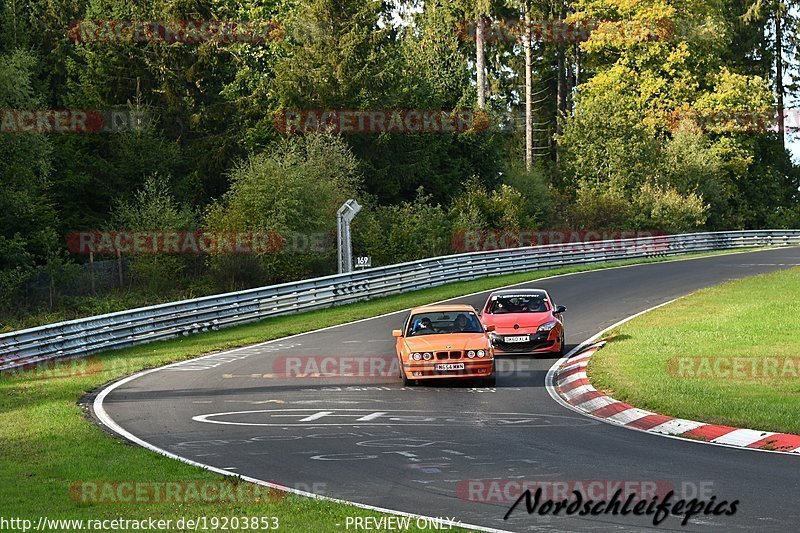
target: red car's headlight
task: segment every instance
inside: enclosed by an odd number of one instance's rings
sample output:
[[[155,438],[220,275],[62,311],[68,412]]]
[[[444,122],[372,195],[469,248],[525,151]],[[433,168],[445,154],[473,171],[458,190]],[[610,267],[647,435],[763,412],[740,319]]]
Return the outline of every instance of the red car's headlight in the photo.
[[[538,331],[542,332],[546,332],[550,331],[557,325],[557,321],[551,321],[543,324],[539,326]]]

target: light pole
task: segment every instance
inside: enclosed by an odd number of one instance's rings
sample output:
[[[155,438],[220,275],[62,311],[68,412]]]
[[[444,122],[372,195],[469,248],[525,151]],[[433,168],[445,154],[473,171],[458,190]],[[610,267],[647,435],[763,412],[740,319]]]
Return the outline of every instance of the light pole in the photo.
[[[351,222],[362,208],[355,200],[349,199],[341,206],[337,212],[337,241],[338,273],[352,272],[352,249],[350,227]]]

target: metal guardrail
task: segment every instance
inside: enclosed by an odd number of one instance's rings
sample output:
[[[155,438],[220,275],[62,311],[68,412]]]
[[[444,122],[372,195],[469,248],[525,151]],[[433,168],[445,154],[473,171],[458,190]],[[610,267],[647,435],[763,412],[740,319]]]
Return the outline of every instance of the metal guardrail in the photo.
[[[328,307],[390,294],[405,292],[454,282],[513,273],[606,262],[679,255],[689,253],[742,248],[800,245],[800,230],[759,230],[642,237],[583,243],[557,244],[452,255],[224,294],[152,306],[21,330],[0,335],[0,371],[56,358],[84,356],[95,352],[121,348],[241,324],[274,316]]]

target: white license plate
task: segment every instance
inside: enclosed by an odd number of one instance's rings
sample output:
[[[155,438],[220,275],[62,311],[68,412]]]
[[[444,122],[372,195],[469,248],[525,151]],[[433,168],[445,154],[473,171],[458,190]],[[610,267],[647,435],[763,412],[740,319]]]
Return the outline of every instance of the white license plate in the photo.
[[[465,369],[464,363],[449,363],[447,364],[436,364],[435,367],[436,370],[461,370]]]
[[[530,336],[528,335],[523,335],[519,336],[507,336],[504,338],[504,342],[509,343],[520,343],[529,342],[530,340]]]

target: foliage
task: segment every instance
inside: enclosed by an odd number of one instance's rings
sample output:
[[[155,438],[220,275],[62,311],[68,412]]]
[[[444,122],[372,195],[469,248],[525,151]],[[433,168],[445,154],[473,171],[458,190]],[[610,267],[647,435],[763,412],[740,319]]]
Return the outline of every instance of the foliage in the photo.
[[[133,132],[80,134],[0,133],[0,308],[10,313],[12,301],[31,305],[31,280],[48,276],[54,285],[65,282],[79,257],[66,257],[63,244],[69,232],[108,227],[153,222],[226,231],[253,230],[321,236],[326,246],[312,250],[289,242],[279,254],[213,256],[206,261],[188,257],[136,258],[128,290],[165,293],[168,283],[222,290],[272,283],[335,271],[334,228],[336,210],[346,198],[355,197],[366,206],[354,223],[357,253],[371,254],[377,265],[448,252],[455,228],[507,228],[730,229],[798,225],[800,170],[767,125],[743,125],[742,114],[770,111],[776,104],[774,19],[782,18],[787,96],[797,91],[797,1],[675,0],[652,2],[609,0],[522,3],[499,0],[362,1],[358,0],[209,0],[187,1],[49,0],[45,2],[7,2],[0,6],[0,109],[131,110],[147,118]],[[533,19],[566,19],[574,24],[604,21],[583,43],[566,43],[543,39],[532,44],[533,169],[524,168],[525,53],[519,40],[488,37],[484,43],[488,127],[457,134],[347,133],[332,137],[290,135],[276,128],[275,117],[287,109],[474,109],[476,105],[476,43],[471,24],[480,14],[513,26],[525,8]],[[144,42],[74,41],[68,28],[78,20],[272,20],[262,41]],[[180,221],[155,210],[147,218],[139,195],[148,190],[180,212]],[[62,303],[55,285],[50,295],[55,308]],[[161,184],[158,195],[150,189],[152,176]]]
[[[602,32],[582,45],[595,74],[577,92],[574,111],[559,139],[566,175],[563,188],[576,199],[577,225],[590,227],[608,216],[607,224],[637,227],[645,223],[655,225],[652,229],[675,231],[694,228],[725,229],[763,226],[771,213],[792,204],[798,184],[787,154],[773,148],[778,145],[764,122],[745,123],[749,116],[768,113],[773,107],[773,97],[764,77],[733,71],[724,64],[730,28],[724,10],[682,2],[668,5],[579,0],[574,20],[588,20],[599,15],[615,20],[629,19],[670,31],[647,42],[627,38],[612,40],[602,38]],[[766,150],[775,156],[770,170],[764,169],[762,152]],[[652,192],[662,192],[660,207],[647,197]],[[713,28],[711,33],[686,32],[690,29]]]
[[[464,183],[464,192],[454,200],[450,213],[454,228],[460,230],[511,229],[527,229],[529,225],[525,212],[524,198],[521,193],[509,185],[501,184],[498,189],[490,192],[479,183],[477,179],[473,178]]]
[[[633,203],[636,209],[637,215],[635,220],[637,228],[656,228],[673,233],[688,232],[702,226],[705,222],[708,205],[704,205],[701,197],[694,193],[683,195],[673,188],[668,186],[664,187],[646,181],[639,189]]]
[[[385,265],[409,261],[448,253],[450,249],[452,226],[446,211],[438,204],[431,204],[431,197],[420,188],[414,201],[405,201],[393,206],[369,206],[353,221],[353,240],[354,254],[372,256],[373,266]]]
[[[180,206],[169,191],[167,179],[156,173],[147,178],[142,187],[131,200],[120,199],[112,210],[110,222],[112,228],[119,231],[145,231],[162,232],[195,230],[196,214],[185,206]],[[144,286],[153,293],[165,292],[179,282],[187,269],[191,259],[185,256],[169,255],[162,253],[134,255],[130,262],[130,269],[134,283]]]
[[[50,200],[52,145],[46,135],[34,133],[28,134],[0,133],[0,208],[0,308],[10,307],[21,295],[25,283],[45,261],[57,242],[57,235],[54,229],[58,216]],[[5,124],[13,109],[31,109],[41,105],[42,99],[35,89],[34,73],[37,63],[36,57],[28,52],[19,50],[0,56],[0,120]]]
[[[358,167],[358,162],[344,142],[337,136],[320,134],[303,137],[290,137],[275,147],[274,151],[257,153],[236,165],[230,175],[231,187],[223,197],[211,204],[205,212],[205,229],[216,231],[245,231],[276,232],[282,235],[297,233],[308,236],[335,235],[337,209],[348,199],[358,197],[362,179]],[[210,265],[217,281],[224,287],[233,288],[252,283],[273,283],[280,280],[296,279],[316,273],[326,264],[335,264],[334,250],[329,247],[325,251],[283,249],[276,253],[266,249],[258,257],[218,256],[210,258]]]

